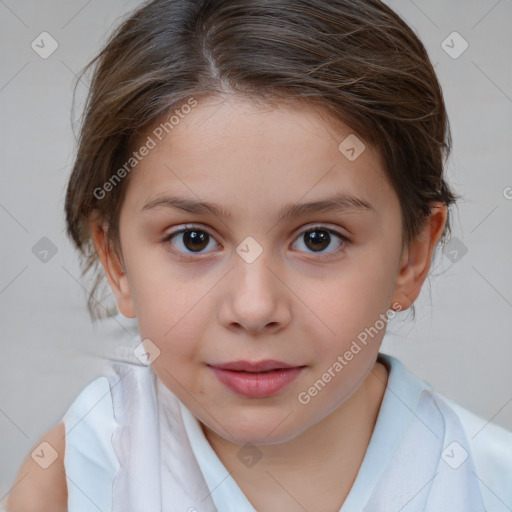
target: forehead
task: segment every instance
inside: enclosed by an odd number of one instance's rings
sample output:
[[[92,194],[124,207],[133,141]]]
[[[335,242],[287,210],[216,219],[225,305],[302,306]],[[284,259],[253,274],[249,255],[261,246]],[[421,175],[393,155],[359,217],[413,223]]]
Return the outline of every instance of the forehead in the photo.
[[[319,109],[299,103],[289,103],[266,107],[235,97],[208,98],[198,103],[194,108],[179,110],[169,123],[170,116],[150,129],[141,139],[140,146],[152,139],[154,145],[132,171],[125,202],[140,210],[149,201],[165,193],[222,205],[227,212],[236,215],[256,208],[263,216],[267,208],[281,208],[285,204],[311,201],[340,193],[353,196],[381,208],[388,201],[397,199],[386,178],[380,154],[340,121],[336,123]]]

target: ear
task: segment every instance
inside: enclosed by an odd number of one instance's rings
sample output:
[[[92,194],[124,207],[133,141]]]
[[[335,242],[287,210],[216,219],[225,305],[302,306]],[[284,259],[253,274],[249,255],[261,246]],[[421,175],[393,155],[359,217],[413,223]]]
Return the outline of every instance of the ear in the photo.
[[[95,219],[90,221],[90,226],[91,232],[96,249],[111,289],[115,296],[118,309],[122,315],[128,318],[136,318],[135,310],[131,294],[130,285],[124,264],[121,259],[111,246],[108,239],[108,224],[104,221]]]
[[[445,204],[437,202],[430,205],[431,212],[425,222],[417,236],[403,250],[399,271],[395,285],[395,289],[392,302],[393,309],[404,310],[410,307],[418,297],[422,286],[427,276],[429,271],[434,250],[443,233],[447,219],[447,208]]]

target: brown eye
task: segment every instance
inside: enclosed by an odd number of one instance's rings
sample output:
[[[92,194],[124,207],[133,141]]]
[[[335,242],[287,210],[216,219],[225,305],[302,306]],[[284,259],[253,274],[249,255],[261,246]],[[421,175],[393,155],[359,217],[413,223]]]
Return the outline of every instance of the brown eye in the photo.
[[[298,241],[302,243],[307,250],[304,252],[323,254],[331,254],[336,252],[341,248],[342,248],[349,242],[348,238],[335,231],[322,226],[316,226],[305,231],[298,237]],[[330,245],[335,250],[325,251]],[[299,250],[303,250],[299,246]]]
[[[210,252],[208,251],[203,251],[215,240],[207,232],[201,229],[190,227],[190,228],[179,230],[168,235],[163,241],[164,243],[169,244],[172,251],[183,255],[187,255],[195,253]]]
[[[208,242],[209,236],[208,234],[202,231],[196,230],[188,230],[183,232],[183,245],[188,249],[195,252],[200,251],[206,247]]]
[[[306,246],[311,249],[315,251],[321,251],[328,247],[331,240],[331,236],[329,232],[325,230],[316,230],[312,231],[308,231],[303,235]]]

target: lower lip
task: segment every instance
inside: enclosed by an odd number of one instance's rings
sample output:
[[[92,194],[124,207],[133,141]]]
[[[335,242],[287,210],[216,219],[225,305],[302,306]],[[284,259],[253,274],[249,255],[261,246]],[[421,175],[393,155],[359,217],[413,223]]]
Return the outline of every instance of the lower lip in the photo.
[[[251,398],[262,398],[272,396],[296,379],[301,371],[303,367],[297,367],[286,369],[273,370],[268,372],[254,373],[226,370],[214,367],[211,367],[217,377],[223,384],[236,393],[243,396]]]

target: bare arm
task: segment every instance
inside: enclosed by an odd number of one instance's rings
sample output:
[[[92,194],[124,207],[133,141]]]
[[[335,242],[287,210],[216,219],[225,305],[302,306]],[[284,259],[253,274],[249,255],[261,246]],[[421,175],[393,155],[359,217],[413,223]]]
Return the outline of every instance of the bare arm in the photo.
[[[64,464],[65,436],[65,425],[61,422],[46,433],[32,449],[31,452],[36,449],[33,459],[30,453],[23,463],[20,469],[9,495],[5,510],[9,512],[67,512],[67,488]],[[44,442],[49,443],[50,447],[46,445],[40,446]]]

